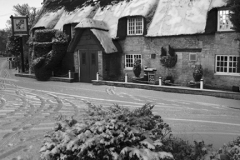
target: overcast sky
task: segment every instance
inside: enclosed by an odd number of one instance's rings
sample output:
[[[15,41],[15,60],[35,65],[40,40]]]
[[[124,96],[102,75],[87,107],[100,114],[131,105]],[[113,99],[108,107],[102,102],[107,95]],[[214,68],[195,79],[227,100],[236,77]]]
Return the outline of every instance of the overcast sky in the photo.
[[[0,29],[2,29],[6,28],[6,21],[9,20],[11,15],[14,15],[13,6],[19,4],[21,5],[26,3],[29,4],[30,7],[37,7],[35,8],[40,9],[42,5],[40,4],[44,1],[42,0],[0,0]]]

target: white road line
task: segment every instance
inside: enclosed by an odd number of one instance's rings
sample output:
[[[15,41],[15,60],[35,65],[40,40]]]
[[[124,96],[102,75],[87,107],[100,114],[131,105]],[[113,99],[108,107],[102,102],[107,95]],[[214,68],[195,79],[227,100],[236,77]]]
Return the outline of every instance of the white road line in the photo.
[[[210,123],[214,124],[227,125],[236,126],[240,126],[240,124],[232,123],[219,122],[215,121],[211,121],[199,120],[185,119],[170,118],[162,118],[165,120],[180,121],[194,122],[205,123]]]

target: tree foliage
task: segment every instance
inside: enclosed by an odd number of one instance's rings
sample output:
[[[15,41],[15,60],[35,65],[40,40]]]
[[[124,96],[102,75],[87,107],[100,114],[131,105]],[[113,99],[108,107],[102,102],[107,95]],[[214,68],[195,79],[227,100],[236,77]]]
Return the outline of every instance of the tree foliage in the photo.
[[[14,4],[13,9],[15,13],[15,16],[24,16],[28,15],[29,19],[29,28],[31,28],[34,23],[36,19],[39,14],[39,10],[36,9],[38,8],[32,7],[31,7],[27,4],[21,4],[23,5],[18,4],[16,5],[15,6]]]
[[[235,31],[240,32],[240,1],[238,0],[229,0],[228,2],[230,6],[230,10],[232,11],[230,14],[230,19],[233,24],[234,27],[233,28]]]
[[[0,51],[2,54],[5,53],[7,40],[8,34],[5,30],[0,30]]]

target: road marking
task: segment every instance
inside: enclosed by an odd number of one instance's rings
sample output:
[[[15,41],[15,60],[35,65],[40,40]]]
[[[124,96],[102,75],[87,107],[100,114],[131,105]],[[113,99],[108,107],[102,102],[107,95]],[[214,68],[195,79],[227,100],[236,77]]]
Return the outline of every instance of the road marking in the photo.
[[[182,121],[194,122],[205,123],[211,123],[216,124],[227,125],[236,126],[240,126],[240,124],[232,123],[228,123],[222,122],[212,121],[198,120],[188,119],[184,119],[170,118],[162,118],[165,120]]]

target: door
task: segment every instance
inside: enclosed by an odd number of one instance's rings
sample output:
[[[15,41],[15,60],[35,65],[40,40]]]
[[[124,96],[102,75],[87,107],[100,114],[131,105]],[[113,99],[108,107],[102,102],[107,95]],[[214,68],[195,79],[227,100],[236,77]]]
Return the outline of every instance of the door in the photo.
[[[80,63],[80,81],[83,82],[91,82],[91,80],[95,80],[96,78],[96,74],[98,71],[98,55],[96,50],[81,50],[79,51]]]

